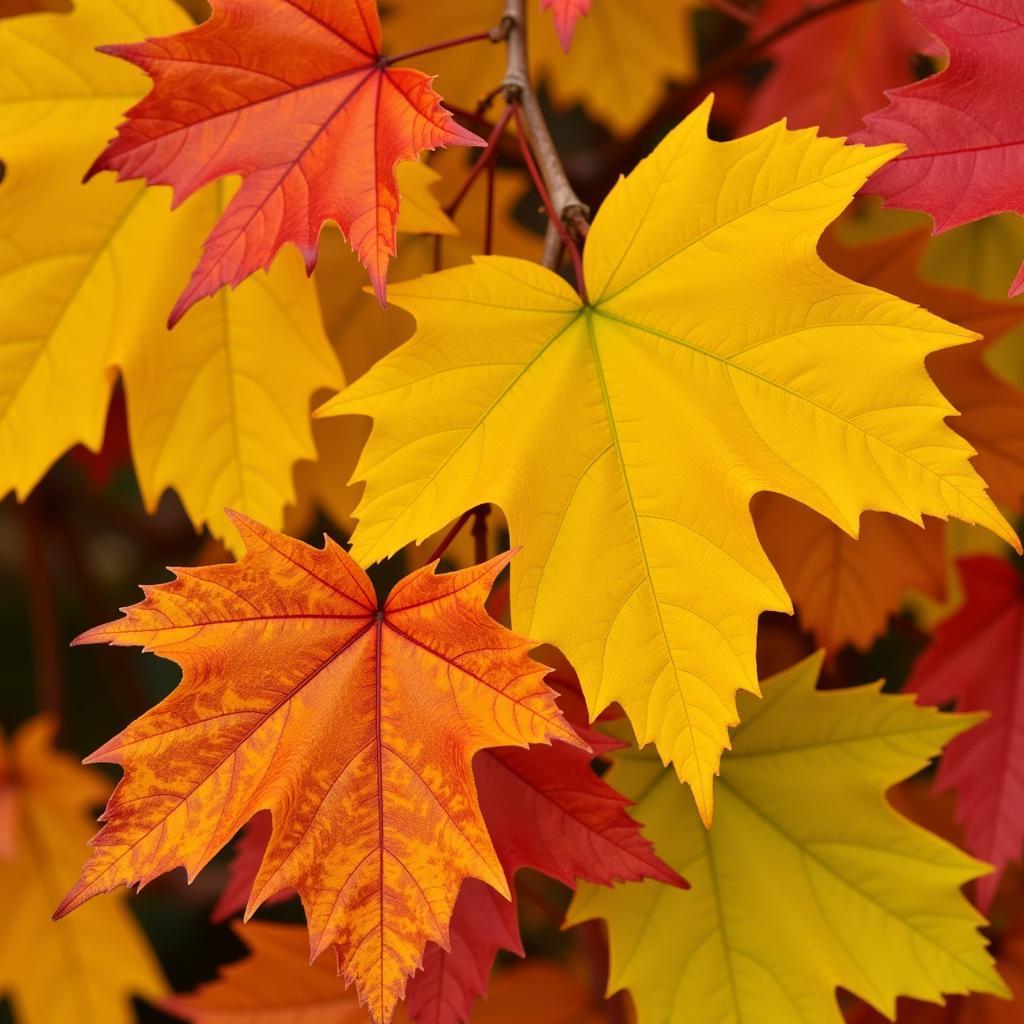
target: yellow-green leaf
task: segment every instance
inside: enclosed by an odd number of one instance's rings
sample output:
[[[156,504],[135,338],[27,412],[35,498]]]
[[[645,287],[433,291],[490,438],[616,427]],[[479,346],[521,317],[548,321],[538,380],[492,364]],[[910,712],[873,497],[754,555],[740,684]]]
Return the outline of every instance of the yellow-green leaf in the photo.
[[[587,240],[584,263],[591,303],[585,305],[560,276],[525,261],[496,257],[391,288],[390,298],[417,318],[418,332],[322,411],[371,415],[375,426],[355,475],[367,481],[352,551],[364,563],[387,556],[411,540],[421,540],[476,503],[495,502],[506,511],[513,543],[524,548],[512,573],[515,628],[560,647],[577,668],[592,716],[617,700],[632,720],[641,743],[652,741],[692,787],[704,820],[712,819],[712,780],[736,717],[735,690],[758,691],[754,655],[758,614],[791,605],[755,536],[749,499],[762,489],[787,493],[854,533],[862,510],[876,508],[919,521],[922,514],[973,520],[1014,539],[967,460],[972,450],[943,421],[953,411],[924,371],[925,355],[973,336],[917,307],[834,274],[818,259],[819,234],[895,147],[868,149],[777,125],[730,143],[707,140],[708,103],[681,124],[604,202]]]
[[[233,537],[222,509],[232,507],[279,526],[285,505],[293,499],[292,468],[297,459],[315,457],[308,412],[314,391],[342,386],[341,372],[321,326],[315,291],[296,252],[285,255],[270,272],[194,312],[169,334],[165,319],[205,237],[227,200],[224,184],[209,188],[172,215],[169,191],[100,177],[83,186],[80,179],[127,108],[146,91],[146,81],[132,66],[95,52],[96,45],[170,33],[186,26],[189,19],[171,0],[80,0],[72,14],[32,14],[0,22],[0,159],[6,168],[0,192],[0,490],[25,497],[55,460],[76,443],[100,447],[111,389],[119,372],[125,380],[133,458],[146,504],[153,507],[167,487],[176,488],[196,526],[208,523],[216,535]]]
[[[675,777],[652,754],[628,749],[616,755],[610,783],[637,802],[631,813],[643,822],[660,855],[692,882],[690,892],[647,881],[611,889],[582,885],[569,912],[570,924],[597,917],[607,921],[611,951],[609,990],[630,989],[643,1024],[843,1024],[834,993],[841,985],[892,1018],[897,994],[939,1002],[943,993],[1005,992],[977,927],[984,921],[959,890],[988,867],[902,817],[886,802],[885,790],[924,767],[943,745],[977,720],[916,706],[910,696],[883,696],[877,685],[830,691],[814,690],[821,658],[815,657],[765,683],[764,703],[741,697],[744,721],[734,734],[734,750],[723,759],[714,827],[707,831]]]

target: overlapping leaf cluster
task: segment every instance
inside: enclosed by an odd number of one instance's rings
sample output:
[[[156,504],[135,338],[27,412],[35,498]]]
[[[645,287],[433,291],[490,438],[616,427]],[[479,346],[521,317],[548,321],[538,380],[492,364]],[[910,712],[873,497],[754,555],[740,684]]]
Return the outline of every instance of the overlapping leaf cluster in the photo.
[[[628,989],[640,1024],[867,1020],[872,1014],[930,1021],[925,1004],[997,1008],[1020,987],[1017,924],[996,918],[1003,981],[981,929],[1024,842],[1023,587],[1008,559],[1024,497],[1024,395],[1009,374],[1021,313],[1003,272],[1021,232],[982,219],[1021,207],[1019,52],[1024,26],[1015,0],[882,0],[718,6],[748,27],[748,44],[697,71],[696,1],[530,0],[481,16],[475,5],[339,0],[218,0],[198,25],[172,0],[80,0],[65,14],[0,7],[0,278],[0,482],[22,500],[74,444],[99,449],[115,385],[124,388],[132,463],[147,507],[174,488],[192,520],[241,552],[237,562],[186,568],[78,642],[141,646],[181,668],[179,686],[88,758],[123,768],[78,881],[64,877],[78,833],[55,825],[105,794],[51,749],[44,723],[24,727],[0,766],[0,887],[24,924],[0,933],[0,980],[25,1021],[124,1019],[129,991],[189,1020],[415,1021],[608,1020],[572,957],[500,973],[481,1004],[499,950],[525,955],[521,912],[533,872],[576,891],[566,923],[606,923],[609,994]],[[240,924],[249,956],[194,993],[170,996],[122,906],[87,901],[183,867],[190,881],[240,835],[217,918],[299,898],[307,924]],[[564,173],[523,75],[542,85],[553,109],[579,105],[621,168],[593,202],[552,209]],[[901,629],[935,633],[901,696],[846,671],[898,618]],[[893,808],[886,792],[942,757],[937,786],[956,790],[958,833],[941,838]],[[75,982],[56,1003],[15,946],[35,931],[41,902],[57,907],[46,966],[72,958]],[[970,241],[929,243],[921,221],[879,212],[863,192],[971,235]],[[526,176],[553,218],[544,247],[522,225]],[[402,553],[413,569],[380,598],[367,569]],[[322,509],[351,545],[299,541]],[[770,614],[796,611],[783,651],[771,650]],[[762,76],[733,76],[755,57],[771,63]]]

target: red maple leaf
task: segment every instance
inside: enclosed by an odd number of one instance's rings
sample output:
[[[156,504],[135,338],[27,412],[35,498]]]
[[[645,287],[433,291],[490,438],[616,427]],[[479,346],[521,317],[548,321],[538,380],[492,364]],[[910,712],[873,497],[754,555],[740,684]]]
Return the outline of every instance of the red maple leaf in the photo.
[[[1020,98],[1024,93],[1024,7],[1016,0],[907,0],[908,9],[949,49],[949,66],[935,77],[889,92],[890,106],[866,117],[867,128],[853,137],[855,141],[872,144],[895,141],[905,143],[908,151],[876,173],[865,190],[884,196],[886,206],[925,211],[933,217],[937,233],[1000,212],[1024,213],[1024,127]],[[1024,292],[1024,266],[1010,289],[1011,296]]]
[[[424,955],[423,970],[409,981],[406,1008],[414,1024],[461,1024],[468,1019],[475,999],[486,992],[489,973],[499,948],[525,956],[519,931],[513,877],[520,868],[532,868],[573,888],[579,879],[605,885],[648,878],[688,888],[686,881],[660,860],[625,809],[631,802],[597,776],[590,765],[591,754],[560,743],[549,748],[534,747],[524,751],[504,747],[484,752],[474,760],[474,772],[486,823],[513,895],[511,903],[484,884],[468,879],[460,891],[450,925],[451,953],[431,943]],[[620,746],[602,734],[587,728],[574,711],[586,715],[581,701],[577,710],[571,692],[559,700],[563,712],[596,754]]]
[[[910,15],[901,0],[867,0],[815,18],[784,34],[765,52],[775,66],[755,93],[740,131],[747,134],[784,118],[791,128],[819,127],[823,135],[843,136],[862,128],[862,118],[884,101],[885,89],[913,82],[912,56],[932,46],[931,36]],[[809,9],[805,0],[765,0],[752,33],[764,39]]]
[[[917,693],[921,702],[940,706],[954,700],[958,711],[989,711],[990,718],[950,742],[942,759],[935,786],[940,789],[955,788],[957,795],[957,820],[963,825],[965,845],[970,852],[995,865],[997,871],[977,881],[978,906],[988,911],[1008,863],[1020,856],[1024,835],[1024,577],[1008,563],[988,555],[961,559],[958,563],[966,594],[965,605],[937,627],[932,645],[920,658],[907,688]]]
[[[241,175],[243,184],[205,242],[204,254],[170,316],[172,327],[195,301],[268,266],[286,241],[298,246],[310,271],[315,267],[319,234],[325,222],[336,221],[367,269],[379,299],[384,301],[387,264],[396,251],[396,223],[400,199],[395,172],[398,162],[416,159],[421,151],[453,143],[478,146],[483,141],[455,123],[424,73],[395,66],[380,54],[380,27],[375,0],[213,0],[213,16],[200,26],[177,35],[102,49],[141,67],[154,79],[153,90],[129,112],[117,135],[88,173],[114,169],[121,180],[137,178],[174,187],[175,206],[206,184],[225,175]]]
[[[589,12],[591,5],[591,0],[541,0],[541,9],[552,11],[558,36],[564,50],[569,51],[573,33],[577,20]]]

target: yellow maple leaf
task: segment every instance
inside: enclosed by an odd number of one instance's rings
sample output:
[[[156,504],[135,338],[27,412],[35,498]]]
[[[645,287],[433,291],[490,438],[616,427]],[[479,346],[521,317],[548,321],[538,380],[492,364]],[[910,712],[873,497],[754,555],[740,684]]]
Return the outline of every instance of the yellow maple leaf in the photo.
[[[10,996],[17,1024],[133,1024],[132,993],[154,1000],[164,995],[165,983],[147,943],[120,896],[98,902],[72,921],[52,922],[51,913],[67,884],[78,874],[82,848],[92,832],[92,809],[106,798],[110,789],[99,774],[85,769],[52,747],[54,723],[42,716],[23,726],[6,746],[0,737],[0,886],[3,921],[0,930],[0,992]]]
[[[1024,242],[1024,218],[1011,212],[982,218],[931,238],[921,260],[921,274],[927,280],[957,288],[967,288],[992,301],[1006,302],[1005,274],[1019,267],[1019,255]],[[863,195],[836,224],[834,233],[842,243],[851,246],[880,241],[892,236],[933,227],[929,215],[911,211],[883,208],[879,197]]]
[[[616,700],[631,718],[641,743],[653,742],[692,787],[703,818],[712,819],[712,780],[736,717],[735,690],[757,691],[755,637],[758,614],[792,607],[755,534],[748,503],[762,489],[788,494],[855,534],[861,512],[872,507],[919,521],[922,514],[976,521],[1016,540],[969,463],[970,447],[943,422],[953,411],[923,369],[927,353],[974,337],[919,308],[833,273],[817,258],[816,241],[874,169],[898,152],[894,147],[862,148],[777,125],[730,143],[708,141],[709,101],[674,130],[609,196],[594,221],[583,258],[590,301],[584,303],[560,276],[524,261],[494,257],[392,288],[391,299],[417,317],[418,333],[321,411],[370,415],[375,425],[355,476],[367,481],[352,551],[364,564],[386,556],[484,501],[500,505],[508,517],[512,543],[524,547],[513,574],[512,617],[518,629],[560,647],[578,670],[592,716]]]
[[[449,202],[455,197],[471,168],[464,151],[448,149],[435,152],[430,166],[410,163],[400,165],[398,175],[404,203],[398,226],[403,235],[398,254],[388,271],[391,283],[412,279],[431,271],[435,266],[436,234],[445,235],[441,249],[442,266],[465,265],[483,246],[487,216],[486,191],[482,180],[467,196],[456,214],[457,228],[443,212],[433,191]],[[384,309],[367,289],[365,271],[336,229],[322,235],[319,261],[314,275],[320,295],[325,327],[349,382],[355,380],[412,334],[416,323],[407,313],[391,303]],[[315,462],[301,462],[296,469],[296,504],[287,517],[289,534],[300,536],[312,526],[316,505],[348,536],[354,528],[353,513],[362,488],[349,482],[369,432],[369,422],[362,418],[346,417],[314,420],[314,438],[318,454]],[[514,207],[529,186],[524,173],[501,168],[496,171],[493,213],[495,250],[526,259],[540,259],[541,239],[513,219]],[[461,566],[472,564],[473,541],[468,530],[462,532],[448,549],[447,560]],[[428,538],[409,564],[420,564],[441,540]],[[490,516],[489,525],[497,529],[498,515]],[[418,213],[406,214],[410,207]]]
[[[229,198],[224,183],[204,191],[172,215],[169,191],[100,178],[83,187],[81,177],[126,109],[146,91],[145,82],[131,66],[95,52],[98,44],[169,33],[188,25],[186,15],[169,0],[139,0],[128,6],[113,0],[80,0],[72,14],[31,14],[0,23],[0,157],[7,171],[0,188],[0,490],[25,497],[56,459],[78,442],[94,450],[100,447],[110,394],[118,371],[124,378],[134,462],[146,505],[153,509],[166,487],[177,489],[193,522],[235,541],[223,511],[231,506],[278,526],[293,494],[292,468],[297,459],[314,457],[309,412],[313,392],[343,384],[337,362],[321,327],[314,286],[306,279],[298,253],[287,253],[270,272],[195,310],[172,334],[165,329],[166,316],[205,237]]]
[[[916,706],[910,696],[882,696],[877,685],[830,691],[814,690],[821,659],[818,655],[766,682],[763,704],[744,696],[744,721],[735,734],[735,749],[723,761],[715,826],[706,831],[674,777],[652,755],[630,749],[615,755],[610,782],[637,803],[633,813],[645,823],[660,855],[692,881],[687,893],[653,881],[610,889],[582,885],[567,916],[570,924],[597,917],[608,922],[611,956],[609,990],[631,989],[641,1024],[806,1024],[842,1024],[834,990],[841,985],[892,1018],[897,994],[938,1002],[944,993],[1005,993],[977,927],[985,921],[960,892],[961,885],[987,871],[987,866],[900,816],[885,800],[886,789],[922,769],[944,744],[978,720]]]
[[[542,15],[536,0],[532,0],[527,22],[531,74],[543,84],[554,106],[564,110],[577,104],[617,135],[628,135],[657,104],[668,81],[686,81],[694,76],[696,61],[692,16],[700,0],[595,0],[586,16],[577,21],[569,53],[563,50],[550,18]],[[390,0],[385,9],[383,26],[387,45],[394,51],[407,51],[440,39],[452,38],[496,25],[501,17],[500,4],[425,4],[420,0]],[[417,67],[436,75],[447,101],[471,107],[500,84],[506,70],[504,47],[482,44],[417,56]]]

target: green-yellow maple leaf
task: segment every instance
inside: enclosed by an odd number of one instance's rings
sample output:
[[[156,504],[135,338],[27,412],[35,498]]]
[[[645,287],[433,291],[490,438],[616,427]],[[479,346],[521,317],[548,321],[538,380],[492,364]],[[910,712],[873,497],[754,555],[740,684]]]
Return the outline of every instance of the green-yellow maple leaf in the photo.
[[[815,242],[873,170],[898,152],[894,147],[867,149],[776,125],[734,142],[712,143],[706,136],[709,102],[683,122],[607,199],[593,223],[583,260],[591,302],[586,305],[557,274],[524,261],[493,257],[392,288],[389,296],[418,320],[414,337],[325,407],[322,412],[368,414],[376,423],[354,477],[367,480],[352,551],[364,564],[428,536],[475,503],[494,502],[506,511],[513,543],[524,547],[512,575],[515,628],[560,647],[577,668],[592,716],[616,700],[631,718],[641,743],[652,741],[692,787],[704,821],[712,819],[712,781],[736,716],[735,690],[757,691],[755,637],[758,614],[791,605],[755,534],[749,510],[750,497],[763,489],[788,494],[855,533],[862,510],[874,508],[919,520],[922,513],[977,522],[1014,539],[969,463],[971,448],[942,421],[953,411],[924,371],[925,355],[973,336],[908,303],[845,279],[818,260]]]
[[[25,496],[56,459],[77,442],[97,450],[101,443],[110,393],[118,373],[124,378],[134,463],[145,502],[153,508],[166,488],[176,488],[196,526],[207,523],[218,536],[234,537],[222,510],[230,506],[277,526],[294,494],[291,471],[297,459],[314,457],[309,410],[314,392],[342,386],[341,372],[322,327],[316,296],[297,253],[286,253],[267,276],[260,275],[188,316],[171,334],[165,319],[205,237],[229,198],[224,183],[208,188],[172,215],[169,191],[100,178],[83,187],[80,180],[126,110],[147,91],[146,79],[132,66],[94,51],[97,45],[171,33],[190,24],[184,12],[170,0],[78,0],[73,14],[36,14],[0,21],[0,158],[6,170],[0,186],[0,491]]]
[[[830,691],[814,690],[821,659],[816,656],[766,682],[763,704],[742,696],[743,722],[734,735],[734,750],[723,759],[714,826],[706,830],[677,780],[652,754],[628,749],[616,754],[610,783],[637,803],[634,812],[663,858],[692,882],[686,893],[652,881],[609,889],[582,885],[569,912],[570,924],[597,917],[607,920],[611,953],[609,990],[631,989],[641,1024],[843,1024],[834,993],[841,985],[893,1018],[897,994],[938,1002],[944,993],[1005,993],[977,927],[984,922],[959,889],[989,868],[902,817],[886,801],[885,790],[924,767],[943,745],[978,720],[914,705],[912,696],[883,696],[877,685]]]

